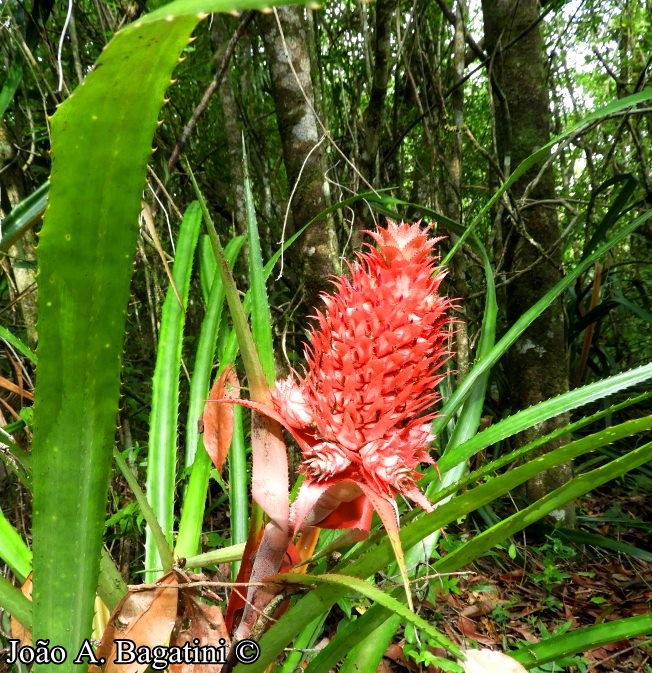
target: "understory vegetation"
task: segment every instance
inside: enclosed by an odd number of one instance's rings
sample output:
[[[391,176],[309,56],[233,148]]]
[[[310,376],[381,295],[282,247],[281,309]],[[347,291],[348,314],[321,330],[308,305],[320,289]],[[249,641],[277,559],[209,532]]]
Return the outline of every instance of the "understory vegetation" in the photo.
[[[588,0],[383,0],[281,5],[254,0],[93,1],[6,0],[0,14],[0,671],[138,673],[164,666],[177,673],[316,672],[652,672],[650,590],[652,307],[652,35],[650,3]],[[209,665],[180,652],[187,645],[222,646],[226,660]],[[119,662],[116,639],[162,656]]]

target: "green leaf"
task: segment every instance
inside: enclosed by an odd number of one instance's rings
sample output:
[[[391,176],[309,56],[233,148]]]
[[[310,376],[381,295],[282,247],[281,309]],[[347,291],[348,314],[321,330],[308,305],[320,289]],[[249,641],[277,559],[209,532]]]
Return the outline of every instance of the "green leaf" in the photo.
[[[479,451],[497,442],[545,420],[612,394],[626,388],[644,382],[652,377],[652,364],[648,364],[581,387],[545,401],[519,412],[488,428],[452,451],[445,454],[438,463],[439,469],[444,473],[460,461],[465,460]],[[428,481],[438,478],[431,472],[423,481]]]
[[[73,653],[90,634],[96,589],[119,392],[120,358],[138,228],[137,219],[152,141],[164,95],[179,56],[202,13],[268,6],[260,0],[178,0],[132,23],[115,35],[86,79],[52,117],[52,159],[51,184],[39,248],[39,338],[33,450],[34,490],[33,542],[34,560],[34,639],[46,639]],[[59,670],[53,663],[37,666],[40,673]]]
[[[31,564],[32,554],[20,535],[6,518],[0,509],[0,559],[7,564],[20,581],[24,581],[27,576],[31,571]]]
[[[29,359],[32,363],[36,363],[36,355],[29,346],[4,327],[0,325],[0,339],[2,339],[8,344],[21,354]]]
[[[196,553],[200,541],[207,491],[212,464],[199,436],[198,422],[202,415],[209,389],[211,369],[215,354],[217,337],[224,304],[224,286],[220,275],[215,272],[206,311],[201,327],[193,373],[191,381],[186,428],[186,466],[193,460],[191,475],[183,502],[175,553],[179,557],[186,557]],[[244,243],[244,237],[237,237],[229,241],[225,249],[225,256],[231,269]],[[224,359],[220,357],[221,371],[227,363]]]
[[[393,615],[378,626],[365,638],[356,640],[355,644],[349,652],[344,662],[340,668],[338,673],[359,673],[366,670],[377,670],[386,651],[393,640],[400,625],[400,615]]]
[[[652,459],[652,442],[637,449],[590,472],[577,476],[566,484],[558,488],[531,505],[484,531],[462,546],[456,549],[435,564],[438,571],[447,572],[459,569],[477,558],[485,551],[499,544],[508,537],[530,525],[566,503],[639,466]]]
[[[532,668],[558,659],[565,656],[589,650],[610,642],[614,642],[652,633],[652,613],[647,613],[642,615],[616,620],[608,621],[603,623],[581,628],[545,639],[535,644],[530,643],[524,644],[520,650],[508,654],[527,668]]]
[[[174,519],[177,449],[177,423],[179,400],[179,379],[181,364],[185,310],[189,291],[193,257],[198,238],[202,217],[200,205],[194,201],[187,209],[181,224],[171,282],[162,310],[160,334],[152,391],[152,404],[150,420],[147,480],[147,497],[162,530],[171,546]],[[154,582],[162,571],[170,571],[170,557],[166,554],[167,562],[161,556],[152,528],[148,525],[146,539],[145,582]]]
[[[413,612],[407,607],[387,593],[379,589],[374,585],[359,578],[331,573],[325,573],[320,575],[300,574],[280,574],[273,577],[272,581],[279,580],[288,584],[307,585],[331,584],[343,588],[348,592],[356,592],[383,606],[403,618],[404,621],[413,625],[428,635],[432,642],[445,649],[457,657],[462,657],[461,649],[424,619]]]
[[[22,592],[11,584],[4,576],[0,576],[0,604],[30,632],[32,629],[32,604],[28,598],[22,594]]]
[[[33,227],[43,214],[47,203],[47,197],[49,190],[49,182],[46,182],[15,206],[7,216],[2,221],[2,225],[0,229],[0,252],[7,252],[12,245],[23,236],[26,231]]]
[[[275,379],[275,370],[273,340],[272,335],[272,324],[266,288],[259,233],[257,225],[250,180],[248,173],[246,154],[243,141],[243,155],[244,191],[249,252],[249,269],[250,291],[252,302],[251,320],[253,336],[268,384],[272,386]]]

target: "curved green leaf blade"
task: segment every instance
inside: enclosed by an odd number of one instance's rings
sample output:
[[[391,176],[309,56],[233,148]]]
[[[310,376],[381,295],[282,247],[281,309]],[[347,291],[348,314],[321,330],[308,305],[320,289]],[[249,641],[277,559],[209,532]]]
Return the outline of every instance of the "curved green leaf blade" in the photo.
[[[412,612],[409,608],[389,594],[370,583],[358,578],[334,573],[325,573],[320,575],[298,574],[289,573],[274,576],[271,581],[279,580],[288,584],[309,585],[313,583],[317,585],[322,584],[331,584],[342,588],[349,592],[356,592],[370,599],[397,614],[406,622],[425,632],[433,642],[444,648],[457,657],[463,657],[462,652],[456,645],[420,616]]]
[[[104,513],[119,396],[120,358],[137,232],[137,218],[152,141],[164,95],[180,53],[203,12],[263,7],[269,4],[256,0],[178,0],[127,26],[111,40],[91,73],[52,118],[52,160],[51,183],[39,249],[39,340],[33,452],[34,486],[34,639],[47,639],[73,653],[90,634],[104,523]],[[60,670],[54,663],[36,666],[40,672]]]
[[[32,605],[28,598],[17,588],[12,585],[5,577],[0,576],[0,604],[27,629],[31,631],[32,625]]]
[[[482,449],[547,419],[637,384],[641,383],[652,378],[652,364],[647,364],[573,390],[535,405],[513,415],[488,428],[459,446],[453,451],[445,454],[438,463],[440,470],[444,473],[459,462],[467,459]],[[431,481],[437,477],[430,472],[422,481]]]
[[[31,552],[19,534],[0,510],[0,559],[7,564],[20,581],[23,581],[31,571]]]
[[[169,545],[172,545],[172,532],[174,524],[174,509],[177,453],[177,423],[179,400],[179,377],[181,365],[185,312],[189,290],[193,258],[202,219],[202,212],[199,204],[195,201],[187,209],[181,224],[172,275],[172,282],[168,290],[162,311],[159,344],[152,389],[147,478],[147,498]],[[145,582],[154,582],[161,571],[168,572],[171,555],[166,559],[162,559],[152,527],[148,525],[146,537]]]
[[[529,643],[520,650],[512,652],[508,654],[527,668],[532,668],[563,657],[598,647],[603,644],[622,640],[652,633],[652,612],[627,618],[610,621],[578,629],[547,639],[535,644]]]

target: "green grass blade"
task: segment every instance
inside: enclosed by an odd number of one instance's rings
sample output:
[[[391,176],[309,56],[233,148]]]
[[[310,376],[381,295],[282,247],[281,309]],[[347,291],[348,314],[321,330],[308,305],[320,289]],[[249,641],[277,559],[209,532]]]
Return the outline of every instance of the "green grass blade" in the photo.
[[[249,254],[249,276],[252,305],[251,317],[252,333],[266,378],[269,385],[273,385],[275,378],[275,369],[271,319],[264,273],[260,240],[248,171],[246,153],[243,140],[244,193]]]
[[[152,405],[150,419],[147,479],[147,496],[153,511],[167,540],[171,545],[174,522],[174,511],[177,451],[177,424],[179,400],[179,379],[181,364],[185,310],[190,285],[193,257],[198,239],[202,216],[200,205],[194,201],[186,210],[180,229],[172,275],[173,283],[168,290],[162,311],[159,344],[152,389]],[[159,570],[168,571],[170,556],[166,559],[161,558],[153,530],[148,526],[146,535],[145,582],[153,582],[158,576]],[[179,296],[184,305],[179,305]]]
[[[573,390],[530,407],[490,427],[456,448],[454,452],[446,453],[438,463],[442,473],[450,469],[460,461],[465,460],[482,449],[517,433],[542,421],[645,381],[652,377],[652,364],[648,364],[587,385]],[[423,480],[427,482],[438,477],[431,473]]]
[[[566,656],[586,651],[600,646],[607,643],[614,642],[652,633],[652,612],[632,617],[609,621],[581,628],[552,637],[535,644],[529,643],[517,651],[508,654],[527,668],[533,668]]]
[[[7,216],[1,222],[0,252],[7,252],[11,246],[25,234],[25,232],[32,228],[41,217],[45,211],[49,189],[49,182],[46,182],[15,206]]]
[[[37,359],[36,355],[32,349],[20,339],[2,325],[0,325],[0,339],[2,339],[19,353],[28,359],[33,363],[36,364]]]
[[[209,391],[210,377],[224,301],[224,288],[220,275],[215,273],[206,312],[201,327],[191,384],[186,427],[186,467],[189,460],[193,460],[191,475],[182,506],[175,555],[184,558],[196,553],[200,540],[207,492],[212,464],[199,435],[198,426]],[[225,249],[225,257],[232,268],[244,242],[243,236],[231,240]],[[227,363],[221,361],[222,368]]]
[[[32,602],[17,588],[12,585],[5,577],[0,575],[0,603],[6,611],[20,622],[28,631],[32,631]]]
[[[0,559],[7,564],[19,581],[23,581],[31,571],[32,567],[32,554],[20,535],[6,518],[3,512],[0,509]]]
[[[549,291],[519,318],[499,341],[489,354],[474,366],[469,374],[446,402],[441,411],[441,415],[433,424],[434,431],[437,435],[472,390],[480,376],[491,369],[521,335],[545,310],[549,305],[598,259],[632,233],[640,226],[652,217],[652,211],[648,211],[635,219],[617,232],[612,233],[608,241],[599,246],[589,255],[566,275]]]

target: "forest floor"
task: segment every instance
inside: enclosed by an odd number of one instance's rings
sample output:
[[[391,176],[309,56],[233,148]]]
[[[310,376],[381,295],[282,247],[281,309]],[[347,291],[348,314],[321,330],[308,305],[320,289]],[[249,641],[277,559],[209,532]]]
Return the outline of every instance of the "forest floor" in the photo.
[[[506,651],[517,642],[538,642],[550,635],[612,620],[648,613],[652,606],[652,564],[619,552],[586,545],[581,547],[550,537],[541,544],[524,545],[515,540],[515,546],[496,551],[476,563],[470,573],[457,577],[445,599],[434,604],[422,603],[425,616],[430,615],[451,640],[464,647],[485,647]],[[581,503],[578,527],[645,550],[649,548],[651,499],[624,485],[595,493]],[[604,645],[554,664],[543,665],[532,672],[652,673],[652,639],[641,637]],[[405,657],[405,638],[390,646],[377,672],[406,671],[413,673],[441,673],[441,668],[417,664]],[[590,519],[594,523],[590,529],[582,523]]]

